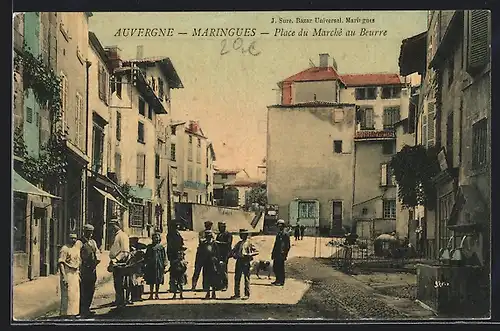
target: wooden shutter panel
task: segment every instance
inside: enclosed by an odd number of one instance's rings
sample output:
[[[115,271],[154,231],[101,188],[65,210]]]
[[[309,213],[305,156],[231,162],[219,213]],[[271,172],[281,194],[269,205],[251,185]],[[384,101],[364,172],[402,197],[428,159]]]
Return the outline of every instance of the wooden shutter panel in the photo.
[[[387,184],[387,164],[382,164],[381,167],[381,186],[386,186]]]
[[[374,128],[373,117],[374,114],[372,113],[374,112],[373,108],[369,108],[365,110],[366,122],[366,127],[371,129]]]
[[[468,52],[467,71],[470,73],[475,73],[483,68],[489,61],[489,43],[488,39],[489,31],[489,11],[485,10],[471,10],[469,14],[469,43]]]
[[[435,137],[435,119],[434,121],[435,113],[435,103],[433,102],[429,102],[428,105],[428,114],[427,135],[427,139],[429,144],[433,144],[434,139]]]

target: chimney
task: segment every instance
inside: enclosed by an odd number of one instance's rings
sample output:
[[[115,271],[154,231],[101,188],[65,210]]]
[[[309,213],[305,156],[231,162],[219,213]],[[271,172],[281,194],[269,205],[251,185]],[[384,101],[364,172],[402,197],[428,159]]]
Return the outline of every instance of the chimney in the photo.
[[[319,67],[322,68],[327,68],[328,66],[329,59],[329,55],[328,53],[324,53],[319,55]]]
[[[111,71],[115,70],[114,69],[122,67],[122,61],[120,57],[120,49],[116,46],[109,46],[111,47],[106,47],[105,50],[107,56],[109,60],[109,62],[108,66]]]
[[[136,55],[136,59],[143,59],[143,54],[144,46],[142,45],[137,45]]]

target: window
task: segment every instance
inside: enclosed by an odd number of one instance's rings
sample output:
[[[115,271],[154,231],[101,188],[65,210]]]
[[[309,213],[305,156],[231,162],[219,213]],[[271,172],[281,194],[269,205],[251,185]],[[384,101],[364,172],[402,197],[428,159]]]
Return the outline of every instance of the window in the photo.
[[[384,129],[393,129],[395,123],[399,121],[399,111],[400,111],[399,107],[390,107],[384,109]]]
[[[424,114],[422,116],[422,123],[421,138],[421,142],[423,146],[427,147],[427,116],[428,115]]]
[[[119,112],[117,112],[116,123],[116,138],[119,142],[121,139],[121,113]]]
[[[201,164],[201,147],[197,147],[196,163],[197,162],[199,164]]]
[[[395,153],[395,141],[384,141],[383,144],[383,154],[387,155],[391,155]]]
[[[375,100],[376,98],[376,87],[368,87],[364,88],[356,88],[355,91],[355,96],[356,100]]]
[[[197,147],[201,147],[201,139],[199,138],[197,138]]]
[[[153,119],[154,107],[149,104],[148,107],[148,117],[151,121]]]
[[[103,102],[107,103],[107,85],[108,79],[106,69],[104,65],[100,63],[98,65],[98,89],[99,97]]]
[[[188,161],[192,161],[193,159],[193,151],[192,136],[189,136],[188,146],[188,150],[187,154],[188,153],[187,157]]]
[[[298,205],[298,215],[299,219],[308,219],[315,218],[316,216],[316,210],[315,212],[316,203],[313,201],[300,201]]]
[[[85,127],[86,127],[85,123],[84,110],[83,98],[78,92],[76,95],[76,114],[75,118],[76,136],[76,145],[81,148],[82,146],[83,139],[85,134]]]
[[[172,167],[171,168],[170,172],[171,180],[172,185],[177,185],[177,169],[176,169]]]
[[[187,176],[187,180],[189,181],[193,181],[193,169],[191,165],[190,164],[187,168],[188,173]]]
[[[221,178],[225,180],[226,179],[228,179],[228,174],[221,174]]]
[[[159,154],[155,154],[155,176],[156,178],[160,178],[160,158]]]
[[[343,208],[343,202],[341,201],[333,201],[332,204],[332,228],[338,231],[342,228]]]
[[[14,210],[13,208],[14,216],[13,238],[14,240],[13,246],[14,252],[27,252],[26,231],[26,225],[27,217],[26,219],[27,195],[14,193]]]
[[[487,159],[487,119],[485,118],[473,124],[472,129],[473,140],[472,145],[472,169],[481,169],[486,165]]]
[[[32,123],[33,121],[33,112],[32,108],[28,107],[26,109],[26,119],[27,123]]]
[[[66,130],[66,125],[65,116],[67,112],[68,108],[68,81],[65,75],[61,73],[61,121],[63,130]]]
[[[129,227],[142,228],[144,225],[144,218],[145,210],[144,205],[137,204],[132,204],[130,207]]]
[[[374,129],[374,111],[372,107],[368,107],[360,109],[360,113],[361,117],[360,120],[360,124],[361,130],[370,130]]]
[[[171,126],[171,135],[176,135],[176,130],[177,126]]]
[[[163,100],[164,92],[163,80],[160,78],[158,78],[158,82],[159,96],[160,100]]]
[[[145,185],[145,171],[146,159],[146,155],[141,153],[140,153],[138,154],[137,155],[137,174],[136,183],[139,187]]]
[[[92,148],[93,152],[92,163],[92,170],[99,173],[102,170],[104,137],[103,129],[94,122],[92,136]]]
[[[171,150],[170,148],[171,157],[171,161],[176,161],[176,146],[175,144],[171,144]]]
[[[385,163],[381,165],[381,186],[394,186],[395,184],[395,176],[394,176],[392,168],[387,164]]]
[[[137,141],[144,144],[145,142],[145,136],[144,127],[144,123],[139,121],[138,124],[138,137]]]
[[[408,118],[408,122],[407,133],[411,134],[415,133],[416,117],[416,111],[415,106],[411,105],[410,106]]]
[[[449,166],[452,167],[454,166],[454,153],[453,149],[454,139],[454,121],[453,112],[451,112],[447,117],[446,130],[446,151],[448,158],[449,162]]]
[[[121,180],[121,154],[117,153],[115,153],[115,172],[118,182],[119,184]]]
[[[429,102],[427,108],[427,144],[428,146],[432,146],[434,145],[435,133],[435,102]]]
[[[394,199],[384,199],[383,202],[383,218],[386,219],[392,219],[396,218],[396,200]]]
[[[381,98],[384,99],[395,99],[400,98],[401,94],[401,87],[399,86],[385,86],[387,87],[382,87]]]
[[[342,141],[340,140],[335,140],[334,143],[334,152],[337,153],[342,153]]]
[[[196,181],[201,183],[202,181],[201,174],[201,170],[200,168],[196,168]]]
[[[145,116],[146,106],[146,105],[145,101],[141,98],[139,98],[139,114]]]
[[[485,68],[487,64],[491,61],[490,58],[490,15],[488,10],[470,10],[468,16],[468,29],[467,62],[466,69],[469,74],[475,75]]]

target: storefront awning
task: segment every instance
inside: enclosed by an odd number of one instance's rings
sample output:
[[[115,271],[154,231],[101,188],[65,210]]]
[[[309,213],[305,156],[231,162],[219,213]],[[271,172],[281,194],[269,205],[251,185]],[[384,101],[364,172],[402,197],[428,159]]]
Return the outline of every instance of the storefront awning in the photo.
[[[94,186],[95,189],[102,195],[106,198],[113,201],[123,207],[126,207],[116,199],[113,195],[98,188]]]
[[[29,194],[58,199],[62,199],[59,197],[51,194],[37,187],[29,182],[20,175],[15,171],[13,171],[13,191],[16,192]]]

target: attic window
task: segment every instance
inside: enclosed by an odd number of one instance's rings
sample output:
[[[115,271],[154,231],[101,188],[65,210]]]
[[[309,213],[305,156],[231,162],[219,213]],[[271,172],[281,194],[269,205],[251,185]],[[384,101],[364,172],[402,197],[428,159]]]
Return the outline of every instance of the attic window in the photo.
[[[376,87],[366,87],[361,88],[356,88],[355,91],[355,96],[356,100],[375,100],[376,98]]]

